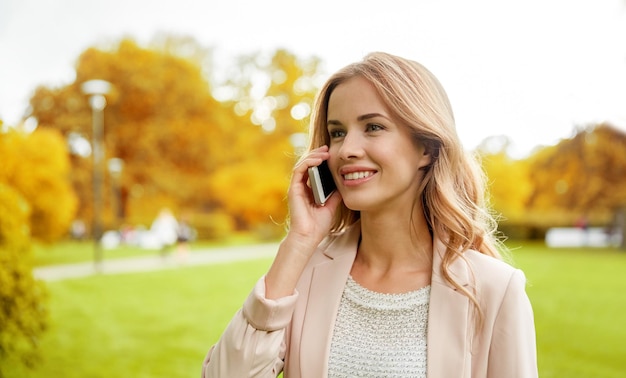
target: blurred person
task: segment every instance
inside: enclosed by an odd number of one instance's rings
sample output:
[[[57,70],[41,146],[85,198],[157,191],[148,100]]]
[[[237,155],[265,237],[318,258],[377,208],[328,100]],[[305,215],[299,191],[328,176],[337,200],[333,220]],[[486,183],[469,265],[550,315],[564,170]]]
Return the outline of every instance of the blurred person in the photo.
[[[156,243],[160,249],[161,256],[166,257],[168,251],[176,244],[178,236],[177,232],[178,228],[178,221],[169,208],[162,208],[159,213],[151,225],[150,230],[151,236],[156,239]]]
[[[495,222],[484,203],[484,179],[477,161],[465,153],[456,132],[454,118],[447,95],[435,76],[419,63],[385,53],[373,53],[333,74],[318,93],[311,121],[310,147],[294,168],[288,194],[290,216],[289,229],[268,272],[257,283],[216,344],[209,351],[202,365],[202,377],[274,377],[283,372],[285,378],[302,377],[538,377],[533,310],[525,290],[525,274],[502,260],[501,245],[495,235]],[[323,206],[316,205],[308,183],[307,168],[318,165],[327,160],[337,189]]]
[[[177,230],[177,238],[176,245],[177,257],[180,262],[186,262],[189,252],[189,244],[194,237],[194,231],[187,221],[187,217],[183,216],[178,223]]]
[[[83,240],[86,236],[86,227],[85,223],[81,220],[77,219],[72,222],[70,231],[72,239]]]

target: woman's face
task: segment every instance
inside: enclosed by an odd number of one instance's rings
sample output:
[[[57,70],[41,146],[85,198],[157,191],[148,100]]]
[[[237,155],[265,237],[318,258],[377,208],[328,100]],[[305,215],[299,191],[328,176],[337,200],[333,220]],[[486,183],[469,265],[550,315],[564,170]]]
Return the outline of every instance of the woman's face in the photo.
[[[430,163],[430,155],[426,154],[423,146],[414,141],[410,134],[409,128],[397,122],[383,103],[372,84],[362,77],[355,77],[337,86],[331,94],[328,107],[327,126],[330,137],[330,154],[329,165],[345,204],[349,209],[357,211],[380,211],[395,207],[406,210],[411,207],[418,193],[418,189],[423,176],[421,168]]]

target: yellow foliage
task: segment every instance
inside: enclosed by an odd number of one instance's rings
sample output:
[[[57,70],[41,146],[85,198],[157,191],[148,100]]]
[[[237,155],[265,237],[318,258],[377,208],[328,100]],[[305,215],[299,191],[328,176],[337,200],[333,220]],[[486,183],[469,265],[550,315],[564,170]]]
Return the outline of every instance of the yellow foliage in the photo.
[[[8,185],[0,179],[0,358],[0,376],[3,376],[3,359],[17,359],[25,364],[30,365],[36,362],[39,339],[47,325],[47,293],[42,283],[36,281],[31,273],[32,266],[28,222],[29,224],[30,208],[24,197],[19,192]],[[1,147],[6,141],[0,133]]]
[[[30,235],[29,220],[31,209],[28,203],[20,193],[0,180],[0,246],[13,250],[23,250],[28,247]]]
[[[528,203],[534,211],[569,213],[570,222],[581,216],[600,222],[604,222],[610,219],[612,211],[626,204],[626,134],[609,125],[601,124],[580,130],[571,138],[563,140],[556,145],[539,151],[529,158],[533,184],[533,192]]]
[[[242,224],[257,225],[271,221],[279,223],[284,222],[286,215],[286,194],[289,180],[284,171],[270,168],[276,163],[250,160],[241,163],[227,166],[217,172],[213,177],[211,188],[213,196],[218,200],[228,213],[232,214]]]
[[[503,151],[496,153],[482,156],[482,164],[487,176],[491,204],[495,210],[503,216],[503,221],[518,222],[523,219],[526,213],[526,203],[531,192],[532,187],[528,174],[528,163],[522,160],[515,160],[510,157]]]
[[[48,241],[65,235],[76,211],[77,201],[69,182],[68,177],[70,167],[65,142],[58,131],[50,130],[37,130],[32,133],[25,133],[18,131],[12,131],[0,134],[0,159],[3,163],[0,168],[0,183],[4,183],[19,192],[29,205],[31,210],[29,223],[31,228],[32,236]]]
[[[216,230],[213,224],[229,217],[235,219],[237,228],[257,227],[260,223],[283,220],[286,212],[285,198],[288,178],[295,160],[289,138],[295,133],[306,132],[306,123],[316,89],[314,84],[319,59],[302,60],[284,50],[278,50],[268,59],[260,59],[256,56],[242,58],[232,69],[237,75],[219,86],[235,90],[231,100],[219,102],[212,95],[212,83],[205,78],[209,54],[192,40],[164,38],[160,47],[144,48],[127,39],[108,49],[89,48],[78,59],[75,82],[62,88],[39,88],[31,100],[32,116],[38,119],[40,127],[60,130],[66,139],[73,132],[91,140],[91,114],[86,96],[79,90],[82,82],[92,79],[103,79],[112,83],[113,91],[106,95],[107,105],[104,111],[104,136],[105,160],[115,157],[125,161],[120,183],[124,221],[133,223],[149,219],[165,204],[176,212],[227,214],[203,223]],[[91,159],[72,156],[72,183],[80,200],[78,218],[92,219]],[[104,175],[104,222],[112,218],[112,177]],[[253,94],[251,90],[259,80],[269,86]]]

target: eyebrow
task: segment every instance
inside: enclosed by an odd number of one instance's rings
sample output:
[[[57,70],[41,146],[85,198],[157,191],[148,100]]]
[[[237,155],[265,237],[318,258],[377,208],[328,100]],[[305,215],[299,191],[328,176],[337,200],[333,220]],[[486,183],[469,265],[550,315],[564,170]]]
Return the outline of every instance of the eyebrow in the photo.
[[[389,119],[388,117],[382,114],[378,113],[368,113],[357,117],[357,121],[362,121],[378,117],[383,117],[381,118]],[[341,121],[335,120],[328,120],[326,125],[342,125]]]

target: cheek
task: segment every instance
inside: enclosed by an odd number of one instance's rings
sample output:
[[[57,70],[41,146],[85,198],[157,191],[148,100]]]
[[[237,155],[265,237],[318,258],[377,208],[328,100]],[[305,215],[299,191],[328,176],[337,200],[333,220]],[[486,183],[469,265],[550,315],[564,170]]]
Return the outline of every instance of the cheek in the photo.
[[[330,145],[329,143],[329,148],[328,153],[329,151],[330,156],[328,160],[329,166],[334,167],[338,166],[337,165],[339,153],[338,155],[339,148],[339,145],[335,143],[335,144],[331,143]]]

